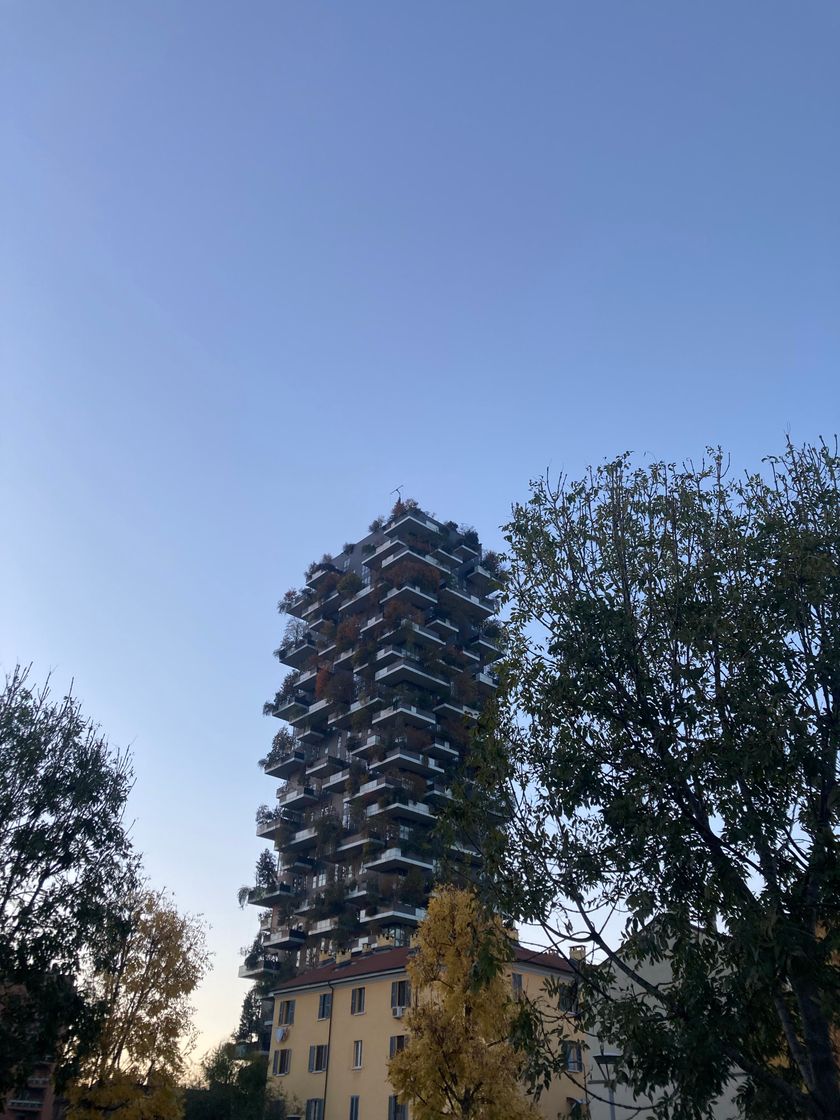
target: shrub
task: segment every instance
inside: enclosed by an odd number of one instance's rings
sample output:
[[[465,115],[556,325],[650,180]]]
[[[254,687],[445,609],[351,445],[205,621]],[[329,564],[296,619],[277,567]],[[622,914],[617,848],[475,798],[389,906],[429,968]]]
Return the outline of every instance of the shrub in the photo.
[[[354,572],[346,572],[339,580],[336,586],[343,599],[350,599],[364,588],[364,583],[360,576]]]

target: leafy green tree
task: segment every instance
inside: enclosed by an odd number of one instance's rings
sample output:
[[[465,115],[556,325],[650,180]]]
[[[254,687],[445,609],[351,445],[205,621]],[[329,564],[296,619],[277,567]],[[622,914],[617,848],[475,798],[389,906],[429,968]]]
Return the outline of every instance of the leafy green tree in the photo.
[[[419,929],[417,954],[407,964],[415,1001],[405,1020],[410,1032],[408,1043],[389,1061],[389,1077],[398,1096],[409,1102],[414,1120],[535,1120],[539,1115],[526,1099],[519,1081],[522,1059],[509,1041],[516,1013],[501,966],[510,956],[510,943],[499,921],[488,916],[472,892],[444,886],[430,899],[427,916]]]
[[[840,1117],[840,877],[838,761],[840,742],[840,467],[836,447],[788,445],[755,473],[736,478],[717,451],[701,465],[633,464],[627,456],[592,470],[580,481],[537,481],[506,527],[509,569],[505,596],[510,615],[500,694],[473,753],[473,775],[486,798],[512,818],[501,830],[476,815],[480,798],[464,798],[458,812],[479,830],[504,910],[541,925],[558,941],[578,938],[594,946],[604,964],[581,974],[587,1018],[625,1055],[619,1073],[640,1092],[659,1093],[658,1115],[684,1118],[704,1116],[730,1076],[741,1070],[740,1097],[749,1117]],[[667,961],[668,983],[655,982],[630,956],[653,965]]]
[[[68,1087],[69,1120],[97,1120],[116,1111],[126,1120],[177,1120],[182,1111],[177,1085],[184,1068],[184,1055],[192,1035],[190,997],[206,972],[209,962],[203,922],[194,916],[181,914],[166,894],[141,888],[109,916],[110,953],[88,979],[90,993],[106,1010],[94,1051],[83,1061],[79,1074]]]
[[[7,678],[0,699],[0,1007],[0,1099],[47,1053],[59,1058],[59,1079],[68,1074],[97,1033],[101,1008],[81,992],[77,984],[84,962],[101,953],[101,934],[110,911],[121,894],[134,865],[122,815],[133,780],[128,755],[112,749],[96,725],[83,715],[79,702],[70,695],[53,701],[47,684],[38,690],[30,684],[28,669],[17,667]]]
[[[290,1113],[284,1097],[269,1090],[267,1086],[267,1056],[263,1054],[250,1054],[238,1058],[235,1042],[223,1042],[207,1053],[201,1064],[203,1085],[190,1087],[184,1093],[184,1120],[283,1120]]]

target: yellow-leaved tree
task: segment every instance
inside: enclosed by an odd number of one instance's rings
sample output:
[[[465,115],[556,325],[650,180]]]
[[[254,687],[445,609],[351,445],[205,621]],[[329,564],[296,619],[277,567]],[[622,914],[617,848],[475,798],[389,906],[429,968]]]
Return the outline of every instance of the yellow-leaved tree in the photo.
[[[417,953],[408,963],[414,1004],[405,1018],[411,1034],[404,1048],[389,1061],[389,1078],[401,1101],[411,1104],[413,1120],[533,1120],[540,1115],[526,1097],[519,1079],[524,1060],[509,1042],[516,1007],[501,963],[510,959],[510,942],[498,918],[487,914],[472,891],[443,887],[430,899],[427,917],[419,929]]]
[[[192,1035],[192,1009],[189,998],[207,970],[209,961],[203,921],[192,915],[180,915],[171,898],[163,892],[139,888],[120,913],[113,915],[108,954],[94,966],[88,981],[92,996],[105,1011],[98,1042],[68,1090],[68,1120],[102,1120],[105,1115],[119,1114],[120,1120],[176,1120],[183,1113],[177,1084],[185,1068],[184,1050]]]

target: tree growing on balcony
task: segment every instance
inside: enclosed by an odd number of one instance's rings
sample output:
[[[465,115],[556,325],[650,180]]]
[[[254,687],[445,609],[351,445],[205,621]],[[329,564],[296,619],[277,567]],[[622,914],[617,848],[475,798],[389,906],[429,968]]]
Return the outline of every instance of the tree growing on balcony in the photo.
[[[254,887],[245,886],[241,887],[238,892],[239,905],[243,907],[248,903],[251,891],[255,889],[262,892],[267,892],[274,889],[277,884],[277,856],[268,849],[263,849],[258,856],[255,867]]]
[[[128,1120],[176,1120],[180,1115],[177,1085],[184,1069],[184,1049],[192,1034],[190,997],[207,970],[209,961],[203,923],[193,916],[180,914],[169,897],[161,892],[140,889],[108,917],[108,955],[95,962],[86,982],[91,995],[106,1011],[94,1051],[88,1055],[68,1088],[69,1120],[100,1120],[116,1112]]]
[[[405,1048],[389,1061],[389,1078],[400,1099],[409,1103],[414,1120],[535,1120],[539,1114],[525,1096],[519,1081],[523,1058],[509,1042],[516,1011],[501,965],[510,956],[510,943],[499,921],[487,915],[472,892],[441,888],[429,902],[427,917],[419,928],[417,953],[408,963],[414,1003],[405,1020],[411,1034]]]
[[[498,708],[472,756],[478,788],[511,817],[509,827],[483,845],[498,906],[556,936],[594,942],[606,963],[583,975],[584,1008],[591,1024],[625,1056],[617,1073],[638,1092],[659,1097],[658,1115],[689,1120],[706,1114],[734,1075],[747,1117],[799,1116],[822,1120],[840,1116],[840,773],[840,456],[829,446],[788,446],[755,474],[731,476],[719,451],[701,465],[633,464],[627,456],[594,469],[578,482],[539,480],[506,529],[510,564],[506,595],[511,614]],[[667,982],[653,982],[643,963],[667,962]],[[460,823],[482,804],[479,795],[457,807]],[[602,927],[607,914],[624,915],[610,930]]]

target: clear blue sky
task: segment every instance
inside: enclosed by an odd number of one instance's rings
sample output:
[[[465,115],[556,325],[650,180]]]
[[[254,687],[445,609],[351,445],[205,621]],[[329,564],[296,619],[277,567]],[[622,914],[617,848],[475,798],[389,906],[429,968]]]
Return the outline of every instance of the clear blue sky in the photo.
[[[28,660],[62,684],[75,675],[78,694],[117,744],[133,744],[137,776],[131,812],[151,876],[212,921],[216,970],[199,997],[204,1046],[233,1029],[246,985],[236,979],[237,949],[254,935],[256,912],[239,913],[234,896],[258,854],[252,811],[274,791],[255,764],[274,730],[259,710],[282,676],[271,656],[282,629],[273,605],[310,560],[362,534],[398,484],[441,517],[472,522],[492,545],[511,503],[545,467],[572,472],[623,449],[679,459],[721,442],[742,466],[781,446],[786,430],[802,440],[837,431],[840,390],[840,7],[836,2],[568,2],[146,2],[6,0],[0,11],[2,50],[2,311],[0,661]]]

